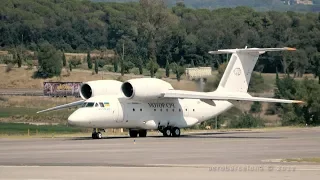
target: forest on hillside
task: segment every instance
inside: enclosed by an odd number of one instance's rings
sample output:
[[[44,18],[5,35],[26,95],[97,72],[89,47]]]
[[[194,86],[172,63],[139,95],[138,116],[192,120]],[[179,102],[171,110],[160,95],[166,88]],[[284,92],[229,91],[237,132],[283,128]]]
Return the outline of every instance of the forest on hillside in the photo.
[[[240,6],[245,6],[253,8],[256,10],[261,11],[288,11],[309,12],[319,12],[320,10],[320,0],[313,0],[313,5],[295,4],[288,5],[288,1],[291,1],[289,0],[183,0],[186,6],[190,8],[204,8],[209,9],[228,8],[232,8]],[[91,1],[98,2],[136,2],[139,0],[93,0]],[[165,0],[166,4],[171,7],[176,5],[177,0]]]
[[[66,52],[86,52],[93,49],[109,48],[114,50],[120,55],[122,51],[122,47],[124,43],[126,54],[126,60],[136,64],[142,61],[145,66],[151,58],[163,68],[167,61],[181,65],[210,66],[216,68],[226,60],[226,56],[217,56],[209,55],[207,51],[227,48],[260,47],[281,47],[286,46],[298,48],[297,52],[288,54],[272,53],[263,56],[256,67],[256,71],[267,72],[290,72],[300,76],[304,73],[318,73],[318,63],[314,62],[319,59],[320,43],[320,13],[275,12],[277,11],[258,12],[250,8],[242,7],[212,10],[202,9],[192,9],[185,7],[183,3],[168,9],[162,1],[142,0],[138,3],[97,3],[88,1],[68,0],[4,0],[0,9],[0,47],[5,50],[22,45],[26,48],[34,51],[38,50],[38,45],[46,41],[57,49]]]

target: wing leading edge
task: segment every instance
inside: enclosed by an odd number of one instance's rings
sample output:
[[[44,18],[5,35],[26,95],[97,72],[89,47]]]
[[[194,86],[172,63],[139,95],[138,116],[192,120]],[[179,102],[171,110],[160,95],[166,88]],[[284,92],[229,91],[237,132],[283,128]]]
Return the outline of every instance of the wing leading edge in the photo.
[[[62,105],[51,108],[45,110],[39,111],[36,113],[40,113],[52,111],[63,109],[76,106],[81,105],[85,102],[85,100],[82,100],[78,101]]]
[[[246,101],[251,101],[264,102],[285,103],[295,103],[300,104],[304,103],[303,101],[295,100],[294,100],[277,99],[273,98],[253,97],[247,93],[220,93],[210,92],[212,93],[200,92],[187,91],[179,90],[169,90],[169,91],[162,93],[163,98],[172,98],[187,99],[191,99],[212,100],[225,100]]]

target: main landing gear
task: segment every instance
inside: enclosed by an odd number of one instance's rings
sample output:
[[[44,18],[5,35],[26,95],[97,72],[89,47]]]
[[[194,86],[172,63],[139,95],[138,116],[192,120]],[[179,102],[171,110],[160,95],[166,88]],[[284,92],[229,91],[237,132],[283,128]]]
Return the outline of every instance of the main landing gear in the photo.
[[[129,136],[132,137],[138,137],[139,134],[139,137],[146,137],[147,135],[147,130],[139,130],[129,129]]]
[[[171,127],[169,126],[162,129],[159,129],[160,132],[164,134],[162,135],[165,137],[179,137],[181,133],[180,128],[176,127]]]
[[[92,139],[102,139],[102,134],[99,130],[101,129],[98,129],[98,133],[96,127],[95,129],[94,127],[92,134]],[[103,128],[102,131],[104,131]]]

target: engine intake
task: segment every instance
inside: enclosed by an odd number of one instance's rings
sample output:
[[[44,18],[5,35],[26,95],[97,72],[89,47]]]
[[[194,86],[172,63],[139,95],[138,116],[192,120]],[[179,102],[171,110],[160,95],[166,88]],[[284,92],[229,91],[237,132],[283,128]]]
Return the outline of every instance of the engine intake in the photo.
[[[90,99],[88,98],[92,97],[92,87],[91,89],[90,85],[86,84],[83,84],[81,87],[80,93],[82,96],[82,98],[86,99]]]
[[[88,99],[95,96],[102,95],[117,95],[121,93],[121,88],[122,82],[114,80],[99,80],[95,81],[91,81],[83,83],[80,88],[80,96],[84,99]]]
[[[131,98],[138,99],[148,99],[157,98],[161,97],[163,92],[167,90],[173,89],[173,88],[170,83],[167,82],[159,79],[151,78],[138,78],[140,79],[135,79],[129,80],[123,83],[121,87],[121,89],[124,95],[128,98],[133,99]]]
[[[125,82],[124,84],[123,82],[122,89],[122,90],[125,96],[130,98],[133,97],[134,93],[133,87],[129,82]]]

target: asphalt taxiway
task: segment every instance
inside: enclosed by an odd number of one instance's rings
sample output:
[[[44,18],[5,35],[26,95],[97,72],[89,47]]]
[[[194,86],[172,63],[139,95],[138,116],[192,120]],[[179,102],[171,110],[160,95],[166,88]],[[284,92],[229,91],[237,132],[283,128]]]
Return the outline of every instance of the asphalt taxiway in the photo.
[[[320,128],[312,128],[288,129],[259,131],[210,132],[184,135],[178,138],[170,138],[158,136],[153,136],[145,138],[107,137],[100,140],[93,140],[89,137],[75,138],[19,139],[0,139],[0,179],[87,179],[108,177],[109,178],[152,179],[164,179],[163,174],[171,179],[210,179],[220,177],[224,179],[240,178],[247,179],[290,179],[318,179],[320,175],[320,164],[310,163],[289,163],[281,162],[281,159],[296,158],[320,157]]]

